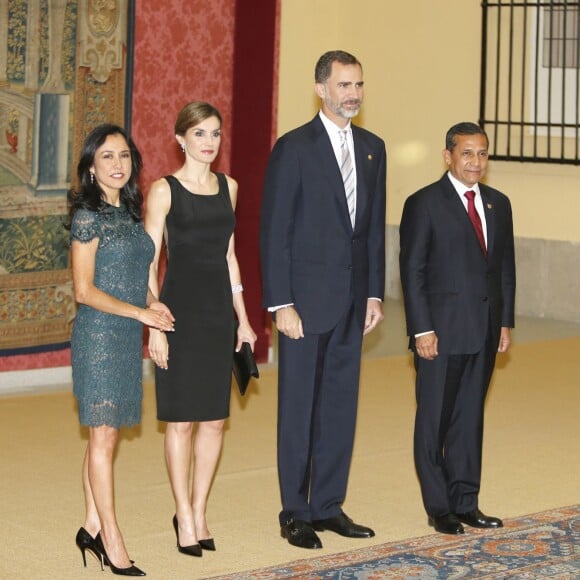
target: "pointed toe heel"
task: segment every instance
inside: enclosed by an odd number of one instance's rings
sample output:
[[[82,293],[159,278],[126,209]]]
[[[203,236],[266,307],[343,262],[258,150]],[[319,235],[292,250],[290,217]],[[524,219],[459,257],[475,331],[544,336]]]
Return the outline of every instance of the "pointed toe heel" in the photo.
[[[140,576],[146,576],[145,572],[134,565],[133,564],[133,560],[130,560],[132,564],[131,566],[124,568],[120,568],[115,566],[107,555],[102,540],[101,536],[99,532],[95,538],[95,544],[97,548],[102,556],[104,563],[109,566],[111,571],[114,575],[131,576],[135,577]]]
[[[113,574],[117,575],[138,577],[146,576],[145,572],[134,565],[126,568],[118,568],[112,564],[110,564],[110,568]]]
[[[177,517],[175,514],[172,521],[175,532],[177,543],[177,548],[180,553],[191,556],[196,557],[202,557],[202,547],[201,542],[188,546],[181,546],[179,542],[178,525]],[[205,540],[206,543],[209,540]],[[210,547],[205,549],[211,549]],[[214,548],[215,551],[215,545]]]
[[[198,544],[187,546],[182,546],[178,544],[177,547],[179,552],[185,555],[196,557],[202,557],[203,554],[201,546]]]
[[[75,542],[81,553],[83,561],[84,567],[87,567],[86,558],[86,553],[87,549],[91,553],[98,559],[101,566],[101,570],[103,570],[103,557],[97,546],[94,538],[88,533],[84,527],[81,527],[76,534]]]
[[[201,539],[198,541],[200,546],[203,550],[212,551],[216,551],[215,543],[213,538],[209,538],[207,539]]]

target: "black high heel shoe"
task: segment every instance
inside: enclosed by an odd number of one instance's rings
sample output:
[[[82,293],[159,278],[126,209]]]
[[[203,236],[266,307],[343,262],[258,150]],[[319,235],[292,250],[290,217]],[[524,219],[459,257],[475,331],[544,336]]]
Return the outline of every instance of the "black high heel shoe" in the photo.
[[[112,573],[116,575],[129,576],[144,576],[147,574],[137,567],[133,565],[129,567],[125,568],[119,568],[115,566],[107,555],[102,540],[100,531],[95,538],[95,544],[97,548],[102,555],[104,563],[110,567]]]
[[[83,560],[84,567],[86,567],[86,555],[85,553],[87,550],[93,554],[99,561],[101,566],[101,570],[104,570],[103,565],[103,556],[96,543],[94,538],[82,526],[78,531],[75,540],[75,542],[81,552]]]
[[[209,538],[207,539],[202,539],[198,540],[199,544],[203,550],[214,551],[216,551],[215,543],[213,538]]]
[[[187,546],[181,546],[179,542],[178,525],[177,517],[178,516],[174,515],[173,520],[173,526],[175,530],[177,541],[177,548],[179,552],[191,556],[198,557],[202,557],[202,549],[201,542],[193,545]]]

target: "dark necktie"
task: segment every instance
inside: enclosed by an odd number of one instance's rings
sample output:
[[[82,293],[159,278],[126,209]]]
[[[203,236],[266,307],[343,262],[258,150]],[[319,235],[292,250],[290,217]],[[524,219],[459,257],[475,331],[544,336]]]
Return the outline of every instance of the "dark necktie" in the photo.
[[[483,233],[482,223],[479,215],[475,207],[474,199],[475,195],[475,192],[470,190],[465,192],[464,194],[468,201],[467,212],[475,230],[478,239],[485,256],[487,257],[487,251],[485,243],[485,239]]]

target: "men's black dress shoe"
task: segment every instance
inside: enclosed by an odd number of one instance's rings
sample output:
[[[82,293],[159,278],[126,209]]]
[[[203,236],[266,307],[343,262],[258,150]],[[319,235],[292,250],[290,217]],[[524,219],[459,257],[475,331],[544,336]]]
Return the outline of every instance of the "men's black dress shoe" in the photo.
[[[455,535],[464,533],[464,529],[459,520],[454,514],[450,513],[440,516],[429,516],[428,521],[429,525],[434,527],[437,532],[442,533]]]
[[[320,520],[315,520],[312,522],[313,528],[317,531],[323,531],[327,530],[332,531],[340,535],[351,538],[369,538],[374,536],[375,532],[370,528],[357,524],[343,512],[337,516]]]
[[[287,539],[290,544],[297,547],[309,549],[318,549],[322,548],[322,544],[310,523],[302,520],[293,519],[281,525],[281,537]]]
[[[483,514],[478,508],[469,512],[456,514],[458,519],[462,522],[472,527],[479,528],[499,528],[503,527],[503,523],[501,519]]]

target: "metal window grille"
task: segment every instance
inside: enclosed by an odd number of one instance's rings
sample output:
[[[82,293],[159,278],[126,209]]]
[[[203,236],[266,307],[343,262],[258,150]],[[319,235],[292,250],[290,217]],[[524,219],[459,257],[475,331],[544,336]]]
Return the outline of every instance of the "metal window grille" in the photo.
[[[580,165],[580,2],[561,0],[505,0],[487,1],[482,1],[482,42],[480,120],[490,139],[490,157],[498,160],[575,164]]]

